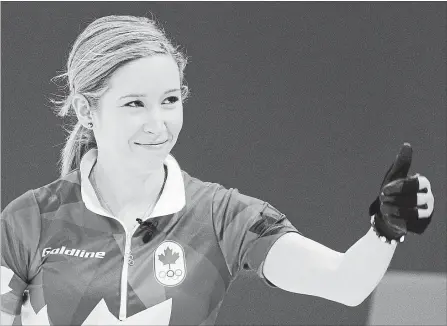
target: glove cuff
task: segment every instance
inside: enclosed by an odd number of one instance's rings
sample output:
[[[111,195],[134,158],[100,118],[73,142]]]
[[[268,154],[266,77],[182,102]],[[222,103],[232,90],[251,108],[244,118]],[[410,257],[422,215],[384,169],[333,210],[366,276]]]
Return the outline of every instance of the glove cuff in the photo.
[[[387,224],[380,212],[380,201],[378,196],[369,208],[369,214],[371,217],[371,225],[373,229],[379,238],[384,242],[388,243],[392,243],[403,242],[406,232],[396,232],[391,226]]]
[[[402,233],[397,233],[387,226],[381,215],[382,214],[375,214],[375,215],[371,217],[371,225],[376,234],[380,239],[383,243],[384,242],[391,244],[394,244],[399,242],[403,242],[405,237],[406,233],[400,232]]]

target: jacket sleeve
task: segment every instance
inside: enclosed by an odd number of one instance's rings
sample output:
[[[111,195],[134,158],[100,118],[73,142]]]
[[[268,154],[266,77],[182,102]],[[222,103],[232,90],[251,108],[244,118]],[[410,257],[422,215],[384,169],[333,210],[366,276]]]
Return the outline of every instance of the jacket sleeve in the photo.
[[[232,275],[237,274],[241,269],[250,270],[254,270],[267,286],[272,287],[277,287],[264,277],[262,270],[263,264],[269,250],[278,238],[289,232],[296,232],[301,234],[280,211],[268,203],[252,197],[240,194],[238,190],[232,188],[228,190],[219,185],[213,197],[213,221],[217,237],[228,267]]]
[[[3,312],[14,315],[20,315],[23,299],[24,292],[27,288],[29,283],[29,266],[37,250],[40,233],[41,224],[38,209],[32,190],[30,190],[10,203],[1,214],[1,309]]]

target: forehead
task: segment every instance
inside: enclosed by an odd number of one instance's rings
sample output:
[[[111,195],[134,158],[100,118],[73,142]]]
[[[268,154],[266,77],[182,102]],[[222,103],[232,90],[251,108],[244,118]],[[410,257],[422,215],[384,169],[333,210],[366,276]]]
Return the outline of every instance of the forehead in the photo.
[[[130,91],[135,92],[135,91],[148,92],[152,91],[156,92],[159,91],[163,92],[167,89],[180,88],[180,80],[179,69],[175,61],[171,56],[163,55],[157,55],[148,57],[137,59],[127,63],[115,71],[112,75],[109,81],[109,91],[116,93],[125,93]]]

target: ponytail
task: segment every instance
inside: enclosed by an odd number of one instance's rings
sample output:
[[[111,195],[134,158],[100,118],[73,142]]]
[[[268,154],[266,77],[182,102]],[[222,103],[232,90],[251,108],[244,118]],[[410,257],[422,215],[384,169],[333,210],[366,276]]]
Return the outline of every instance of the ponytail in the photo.
[[[94,138],[92,130],[86,128],[78,121],[73,128],[69,133],[64,147],[61,152],[60,159],[58,163],[60,167],[60,176],[63,177],[65,176],[73,170],[79,168],[81,160],[83,156],[86,152],[92,148],[97,148],[96,140]]]

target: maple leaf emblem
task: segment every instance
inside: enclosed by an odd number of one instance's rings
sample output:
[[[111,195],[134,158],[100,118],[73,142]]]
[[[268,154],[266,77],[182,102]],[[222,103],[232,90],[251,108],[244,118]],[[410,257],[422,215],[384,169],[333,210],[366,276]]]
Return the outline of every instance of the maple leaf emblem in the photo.
[[[173,252],[171,248],[167,247],[164,251],[164,254],[162,254],[158,255],[159,259],[163,264],[164,265],[168,264],[170,270],[170,264],[175,264],[176,261],[179,257],[179,253],[174,253],[173,255]]]

